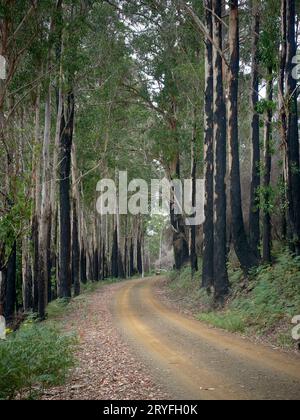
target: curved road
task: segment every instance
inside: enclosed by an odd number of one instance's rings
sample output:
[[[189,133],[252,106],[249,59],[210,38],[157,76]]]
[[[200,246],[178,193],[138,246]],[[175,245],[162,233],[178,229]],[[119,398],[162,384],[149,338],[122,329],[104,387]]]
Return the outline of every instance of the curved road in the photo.
[[[159,385],[174,399],[217,400],[272,400],[276,399],[295,400],[300,400],[300,358],[287,355],[253,343],[249,341],[231,334],[210,328],[195,320],[186,317],[165,307],[153,294],[153,287],[157,279],[134,280],[126,282],[117,294],[113,309],[115,322],[125,338],[131,346],[136,356],[144,361]]]

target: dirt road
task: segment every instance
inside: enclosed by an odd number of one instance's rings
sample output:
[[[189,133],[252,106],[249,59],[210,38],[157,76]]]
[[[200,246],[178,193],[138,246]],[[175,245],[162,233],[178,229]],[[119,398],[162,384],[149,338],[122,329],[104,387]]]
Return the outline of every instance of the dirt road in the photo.
[[[115,324],[132,349],[137,358],[141,359],[149,368],[156,381],[170,395],[175,399],[220,400],[239,400],[243,399],[250,400],[258,399],[268,400],[273,399],[300,400],[300,357],[293,357],[256,344],[231,334],[207,327],[198,321],[188,318],[165,307],[153,294],[153,287],[157,279],[127,281],[118,291],[112,308]]]

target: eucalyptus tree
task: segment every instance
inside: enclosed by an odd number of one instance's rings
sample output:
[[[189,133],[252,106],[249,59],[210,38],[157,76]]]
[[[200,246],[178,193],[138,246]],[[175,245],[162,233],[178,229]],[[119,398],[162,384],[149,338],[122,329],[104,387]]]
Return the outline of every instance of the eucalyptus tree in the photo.
[[[207,37],[205,40],[205,103],[204,150],[205,202],[205,219],[203,227],[203,258],[202,281],[202,287],[208,289],[214,285],[214,210],[213,206],[214,198],[214,155],[213,132],[213,56],[212,43]],[[205,13],[205,28],[211,39],[213,38],[212,1],[208,0],[204,1]]]
[[[245,271],[249,271],[249,269],[258,265],[258,260],[255,254],[249,244],[245,228],[242,208],[241,185],[240,166],[239,143],[239,128],[238,123],[239,111],[238,106],[239,84],[240,56],[240,42],[239,19],[239,9],[238,0],[230,0],[229,31],[229,53],[230,57],[228,73],[228,140],[230,148],[230,193],[232,232],[234,247],[242,267]]]
[[[215,175],[214,206],[215,218],[214,241],[214,272],[215,278],[214,283],[216,301],[222,301],[228,292],[229,288],[229,284],[227,268],[227,244],[226,217],[227,213],[225,177],[226,175],[226,149],[227,145],[226,120],[226,111],[223,81],[223,59],[220,52],[223,48],[222,15],[222,0],[213,0],[212,4],[213,20],[213,59],[214,99],[213,108],[214,114],[213,135],[215,147]]]
[[[286,186],[288,207],[287,216],[289,240],[291,248],[298,255],[300,255],[300,218],[299,214],[300,204],[300,184],[299,143],[298,120],[298,92],[297,81],[293,71],[294,63],[297,52],[297,42],[295,30],[296,26],[296,2],[293,0],[282,0],[281,4],[282,24],[282,53],[280,86],[281,84],[281,96],[280,100],[281,104],[282,132],[282,138],[284,149],[284,178]]]
[[[251,138],[252,144],[251,165],[252,171],[250,193],[249,226],[249,242],[252,249],[256,256],[260,256],[259,246],[260,242],[260,212],[259,203],[260,173],[260,165],[261,161],[260,152],[260,127],[259,114],[257,111],[257,105],[259,101],[259,83],[260,79],[259,72],[259,47],[261,20],[260,0],[252,0],[251,16],[252,14],[251,23],[251,93],[250,91],[252,117],[251,118]]]

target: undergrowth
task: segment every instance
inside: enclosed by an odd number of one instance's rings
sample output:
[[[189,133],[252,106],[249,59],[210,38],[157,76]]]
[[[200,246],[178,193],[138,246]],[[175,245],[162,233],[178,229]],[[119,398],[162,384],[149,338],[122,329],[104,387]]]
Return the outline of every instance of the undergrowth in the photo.
[[[79,304],[85,303],[85,296],[106,285],[114,282],[117,280],[107,280],[102,282],[89,282],[82,286],[81,295],[71,300],[58,299],[50,303],[47,307],[47,320],[41,323],[36,320],[34,315],[29,316],[21,326],[19,330],[8,334],[6,340],[0,340],[0,400],[15,399],[36,399],[45,388],[63,384],[71,368],[76,364],[75,353],[77,342],[76,334],[67,334],[63,332],[63,324],[62,319]]]
[[[60,330],[51,324],[38,324],[28,320],[18,331],[10,334],[6,340],[0,341],[0,399],[4,400],[17,398],[22,399],[29,399],[34,398],[45,388],[56,385],[60,385],[64,382],[69,371],[75,365],[74,350],[76,343],[76,336],[68,334],[62,334]]]
[[[196,276],[196,280],[192,280],[189,268],[184,269],[180,274],[172,273],[170,287],[184,303],[197,313],[197,318],[212,325],[229,331],[260,336],[266,336],[279,346],[288,347],[294,344],[291,335],[291,321],[294,316],[300,314],[300,258],[295,258],[286,251],[277,257],[276,262],[273,266],[262,266],[251,273],[249,279],[245,281],[241,270],[229,267],[229,274],[231,286],[231,292],[227,302],[223,309],[216,310],[213,304],[213,297],[208,295],[203,289],[199,290],[200,276]]]

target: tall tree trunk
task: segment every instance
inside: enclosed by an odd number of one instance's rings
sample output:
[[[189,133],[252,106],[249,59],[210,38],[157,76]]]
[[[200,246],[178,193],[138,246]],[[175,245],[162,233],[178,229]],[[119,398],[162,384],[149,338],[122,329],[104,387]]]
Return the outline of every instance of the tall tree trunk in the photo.
[[[120,220],[119,209],[117,206],[117,213],[116,217],[117,227],[117,239],[118,247],[117,245],[118,251],[118,277],[122,279],[126,278],[125,277],[124,267],[123,262],[122,252],[121,243],[121,227]]]
[[[88,250],[87,241],[87,233],[85,217],[83,210],[81,205],[79,206],[80,218],[80,262],[81,260],[80,266],[80,270],[81,282],[84,284],[88,283],[87,282],[87,248]],[[79,197],[79,203],[82,196],[82,190],[81,193]]]
[[[252,114],[251,129],[252,151],[252,174],[250,192],[249,230],[249,236],[250,246],[258,259],[260,256],[259,246],[260,244],[260,212],[258,198],[258,192],[260,185],[260,128],[259,115],[256,109],[259,99],[259,72],[258,68],[259,64],[259,52],[260,14],[258,2],[257,0],[252,0],[253,5],[252,8],[252,60],[251,83],[251,106]]]
[[[171,194],[170,207],[170,218],[173,234],[173,244],[175,264],[175,268],[179,270],[186,264],[188,263],[190,258],[189,253],[189,246],[186,233],[186,228],[184,218],[182,214],[176,214],[176,197],[176,193],[175,188],[172,188]],[[175,158],[171,164],[170,169],[170,180],[180,180],[180,156],[178,152]]]
[[[81,283],[86,284],[87,282],[87,276],[86,255],[86,251],[84,247],[85,246],[81,247],[80,256],[80,269]]]
[[[205,106],[204,129],[204,166],[205,188],[205,219],[203,227],[203,259],[202,282],[202,287],[209,288],[213,286],[214,282],[214,156],[213,133],[213,95],[214,91],[213,78],[213,54],[212,43],[206,38],[205,43]],[[204,0],[205,11],[206,29],[212,39],[213,36],[213,23],[211,9],[212,11],[212,0]]]
[[[272,108],[269,107],[266,113],[265,119],[264,140],[264,181],[263,185],[264,189],[264,204],[263,227],[263,261],[266,263],[271,263],[272,260],[271,255],[271,225],[270,192],[271,184],[270,186],[271,176],[272,154],[272,121],[273,115]],[[272,102],[273,98],[273,89],[272,68],[270,68],[268,74],[269,78],[267,84],[267,98],[268,102]]]
[[[297,100],[298,96],[297,81],[293,76],[293,60],[297,53],[297,43],[295,31],[296,21],[295,0],[286,0],[286,26],[287,34],[286,38],[287,42],[286,67],[286,93],[287,115],[287,158],[288,162],[287,169],[288,173],[287,178],[287,184],[289,211],[289,218],[290,232],[292,232],[292,244],[295,251],[296,255],[300,256],[300,173],[299,150],[298,114],[298,105]]]
[[[6,291],[4,311],[4,315],[7,321],[11,321],[15,315],[16,307],[16,268],[17,248],[16,243],[14,243],[11,254],[8,261],[6,271]]]
[[[118,264],[118,235],[117,226],[115,225],[113,237],[112,257],[111,262],[111,273],[113,278],[117,278],[119,277]]]
[[[45,106],[45,123],[43,147],[42,195],[41,210],[41,217],[39,227],[39,268],[38,291],[38,308],[39,316],[42,321],[45,317],[45,312],[47,301],[47,296],[49,277],[48,279],[49,269],[49,260],[48,262],[49,252],[48,248],[49,240],[49,226],[51,217],[50,198],[50,181],[51,177],[50,162],[50,146],[51,124],[51,85],[49,82],[49,89]]]
[[[130,260],[129,265],[129,277],[133,277],[135,273],[134,262],[134,247],[133,238],[131,238],[130,251],[129,256]]]
[[[73,136],[74,118],[74,113],[75,101],[73,91],[69,91],[67,98],[67,102],[66,117],[64,110],[62,113],[62,117],[60,143],[60,225],[60,261],[59,284],[59,297],[67,299],[71,298],[72,279],[71,278],[71,219],[70,190],[71,164],[71,153]]]
[[[214,241],[214,276],[215,300],[222,303],[229,290],[229,283],[227,269],[227,253],[226,240],[227,236],[226,209],[226,188],[225,184],[226,170],[226,110],[224,97],[223,80],[223,60],[216,46],[222,51],[222,24],[221,22],[222,0],[213,0],[212,4],[213,16],[213,37],[214,41],[213,52],[214,95],[214,133],[215,155],[215,180],[214,203],[215,218]]]
[[[289,228],[288,223],[289,218],[287,208],[286,210],[286,205],[288,201],[287,192],[288,169],[287,148],[287,111],[285,101],[285,73],[287,53],[287,33],[286,4],[286,0],[281,0],[281,41],[280,64],[280,68],[278,86],[278,93],[279,97],[278,100],[279,104],[280,124],[281,135],[283,154],[283,169],[282,182],[284,187],[284,192],[281,197],[282,213],[282,219],[281,223],[282,227],[282,233],[283,239],[287,239],[288,229]]]
[[[128,217],[126,214],[125,225],[125,234],[124,251],[124,270],[125,278],[129,277],[128,276]]]
[[[193,136],[191,146],[191,168],[192,190],[192,207],[196,209],[196,197],[197,193],[196,189],[197,175],[197,161],[196,157],[197,131],[196,123],[195,121],[193,131]],[[192,278],[198,270],[198,261],[196,245],[196,238],[197,228],[195,223],[191,227],[191,247],[190,256],[191,264]],[[192,216],[194,217],[197,215],[195,214]],[[196,110],[195,113],[196,115]]]
[[[32,198],[34,205],[32,218],[31,223],[31,231],[33,247],[33,260],[32,264],[33,268],[33,310],[36,314],[38,311],[38,294],[39,272],[39,225],[41,214],[41,179],[40,148],[40,87],[38,89],[35,106],[35,144],[33,160],[33,172],[32,176],[33,180],[33,185]]]
[[[140,216],[138,220],[137,239],[137,270],[140,275],[143,275],[143,260],[142,241],[142,229]]]
[[[239,21],[238,0],[230,0],[230,7],[229,43],[230,57],[230,64],[228,74],[228,138],[230,149],[230,196],[231,210],[232,230],[233,242],[236,254],[243,269],[248,272],[250,268],[256,266],[258,262],[249,245],[245,229],[243,216],[241,192],[240,169],[239,143],[238,122],[238,103],[239,81],[239,61],[240,57],[239,32]]]
[[[74,295],[79,297],[80,291],[80,241],[79,239],[81,235],[80,228],[80,223],[79,216],[80,212],[79,203],[79,193],[77,181],[77,163],[76,148],[73,142],[71,155],[72,163],[72,186],[73,184],[72,193],[72,281],[74,289]]]
[[[30,253],[30,246],[28,236],[24,236],[22,243],[22,288],[23,304],[23,308],[24,312],[28,312],[32,307],[32,291],[33,293],[32,284],[32,271]]]
[[[74,296],[79,296],[80,292],[80,255],[79,238],[78,225],[77,206],[77,202],[75,197],[73,197],[73,208],[72,219],[73,223],[72,224],[72,279],[74,290]]]

